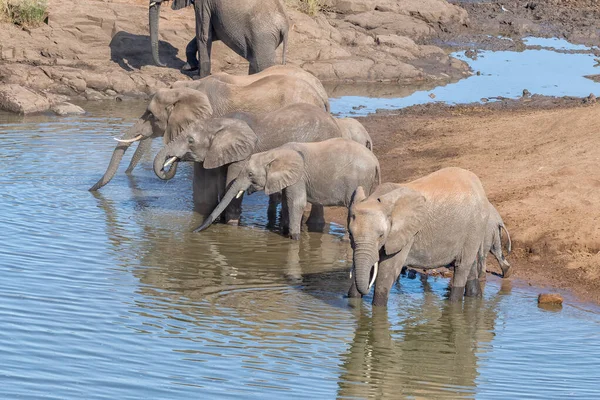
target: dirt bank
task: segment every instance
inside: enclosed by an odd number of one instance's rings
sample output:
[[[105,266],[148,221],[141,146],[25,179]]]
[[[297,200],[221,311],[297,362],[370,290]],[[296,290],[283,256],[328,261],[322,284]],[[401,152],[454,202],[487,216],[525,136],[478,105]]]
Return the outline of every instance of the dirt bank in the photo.
[[[34,29],[25,29],[6,23],[0,24],[0,83],[5,86],[0,98],[8,99],[41,95],[51,103],[70,98],[101,99],[122,96],[146,96],[176,80],[190,79],[179,71],[185,60],[185,46],[195,33],[193,9],[173,11],[167,6],[162,7],[160,26],[160,53],[166,68],[155,67],[152,63],[148,30],[148,0],[64,0],[50,2],[48,24]],[[294,8],[298,0],[286,0],[288,12],[292,24],[287,57],[289,63],[301,66],[325,81],[391,81],[404,83],[427,82],[445,83],[469,75],[467,64],[452,58],[443,50],[427,43],[441,32],[446,25],[467,24],[466,11],[443,0],[408,0],[400,3],[390,0],[328,0],[326,11],[311,17]],[[213,70],[244,74],[249,64],[218,41],[213,48]],[[5,84],[19,85],[27,90],[14,89]],[[23,108],[22,112],[39,109]],[[43,109],[44,101],[38,101]]]
[[[514,249],[508,260],[515,266],[515,278],[555,287],[572,289],[584,299],[600,302],[600,170],[600,137],[594,128],[600,125],[600,107],[594,103],[586,103],[581,99],[557,99],[541,98],[525,101],[510,101],[486,105],[448,107],[439,105],[417,106],[392,114],[374,115],[360,119],[372,136],[385,181],[401,182],[414,179],[446,166],[459,166],[473,171],[481,178],[490,200],[499,210],[511,234]],[[345,225],[345,211],[330,211],[329,217]],[[501,272],[495,261],[488,263],[494,271]]]

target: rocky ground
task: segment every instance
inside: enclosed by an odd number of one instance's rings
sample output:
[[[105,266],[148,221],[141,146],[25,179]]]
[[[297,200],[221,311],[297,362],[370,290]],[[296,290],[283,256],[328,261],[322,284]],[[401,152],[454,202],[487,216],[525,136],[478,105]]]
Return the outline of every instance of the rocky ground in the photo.
[[[6,23],[0,24],[0,104],[0,108],[23,113],[41,111],[60,101],[78,98],[93,100],[123,96],[146,96],[176,80],[191,79],[179,71],[185,60],[185,46],[195,33],[193,9],[173,11],[167,6],[162,7],[160,26],[160,53],[166,68],[155,67],[152,63],[148,30],[148,2],[144,0],[65,0],[50,2],[48,24],[28,30]],[[467,15],[464,10],[443,0],[327,0],[325,11],[311,17],[294,8],[295,0],[288,0],[288,12],[292,24],[287,57],[289,63],[301,66],[325,81],[391,81],[403,83],[426,82],[443,83],[469,75],[467,64],[452,58],[441,48],[427,43],[443,31],[445,26],[467,24]],[[213,70],[242,74],[247,72],[247,62],[219,42],[213,48]]]

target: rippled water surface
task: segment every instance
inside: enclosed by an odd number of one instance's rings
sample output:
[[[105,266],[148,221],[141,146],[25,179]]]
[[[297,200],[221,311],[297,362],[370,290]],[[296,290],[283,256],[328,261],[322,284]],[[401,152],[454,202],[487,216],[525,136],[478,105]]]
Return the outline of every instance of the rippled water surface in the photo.
[[[73,118],[0,116],[0,228],[2,240],[0,247],[0,397],[4,399],[52,399],[299,398],[321,399],[332,398],[598,398],[600,391],[600,313],[593,306],[568,303],[560,312],[536,308],[537,291],[490,278],[483,300],[469,300],[460,306],[451,306],[443,298],[448,281],[439,277],[425,282],[405,278],[392,290],[388,310],[372,309],[369,297],[363,303],[346,300],[349,249],[340,228],[333,225],[328,234],[303,232],[302,240],[294,243],[266,229],[265,196],[248,196],[242,228],[217,225],[202,234],[189,233],[199,222],[191,210],[190,168],[182,168],[177,178],[167,183],[158,180],[152,173],[150,155],[130,179],[121,171],[111,183],[95,195],[87,191],[103,172],[115,142],[110,137],[119,135],[142,113],[142,103],[87,104],[89,115]]]

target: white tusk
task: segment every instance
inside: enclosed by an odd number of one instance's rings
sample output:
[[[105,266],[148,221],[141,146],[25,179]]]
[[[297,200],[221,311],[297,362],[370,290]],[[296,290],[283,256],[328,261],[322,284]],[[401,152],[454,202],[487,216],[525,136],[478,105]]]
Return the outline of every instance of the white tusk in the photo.
[[[369,285],[369,290],[370,290],[376,279],[378,271],[378,263],[377,261],[374,265],[374,269],[373,276]]]
[[[236,196],[236,199],[238,199],[243,195],[244,191],[242,189],[241,192],[240,190]]]
[[[132,143],[136,141],[141,140],[144,136],[140,134],[141,135],[139,135],[132,139],[121,139],[115,138],[113,139],[121,143]]]
[[[165,162],[163,166],[163,169],[169,166],[175,162],[176,160],[177,162],[177,157],[173,156],[175,157],[172,157]]]
[[[349,275],[349,279],[352,279],[353,277],[353,275],[354,265],[353,265],[350,271]]]

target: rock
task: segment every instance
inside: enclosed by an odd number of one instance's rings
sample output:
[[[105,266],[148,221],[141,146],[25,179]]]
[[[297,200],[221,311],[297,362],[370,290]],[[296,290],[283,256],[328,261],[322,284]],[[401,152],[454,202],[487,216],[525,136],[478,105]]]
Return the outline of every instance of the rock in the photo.
[[[539,294],[538,299],[538,304],[543,305],[562,305],[563,301],[563,297],[559,294],[553,293],[547,293],[543,294]]]
[[[324,2],[324,6],[333,11],[344,14],[371,11],[375,9],[376,1],[372,0],[328,0]]]
[[[524,98],[526,98],[531,96],[531,92],[527,89],[523,89],[522,96]]]
[[[0,86],[0,109],[16,113],[25,114],[40,112],[48,110],[50,106],[50,102],[44,95],[16,84],[9,84]]]
[[[85,110],[78,106],[67,102],[63,102],[52,106],[51,110],[60,116],[73,115],[78,115],[85,114]]]
[[[590,95],[585,98],[584,98],[583,102],[587,104],[592,104],[596,103],[597,99],[595,95],[592,92]]]

